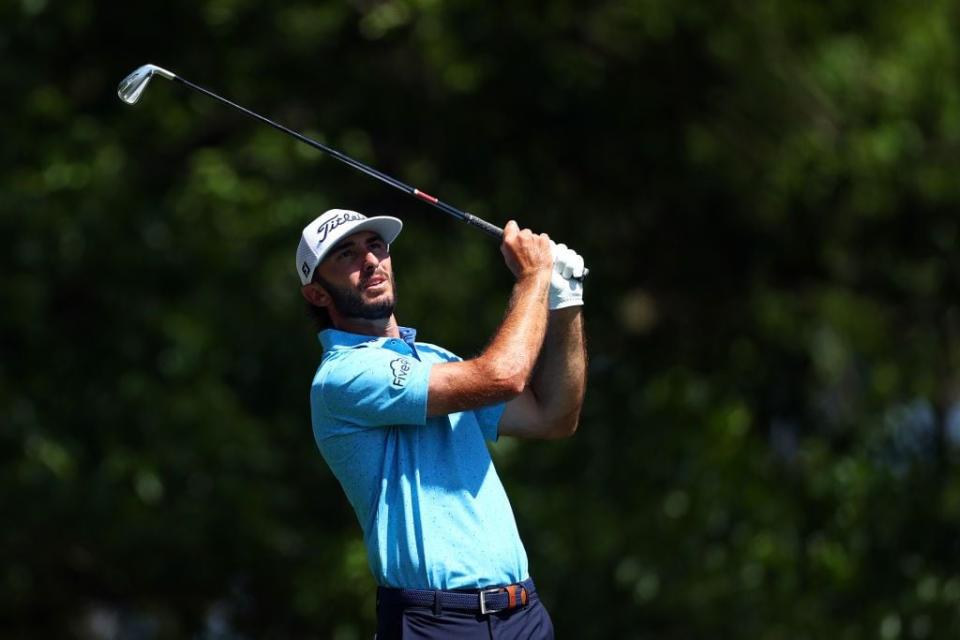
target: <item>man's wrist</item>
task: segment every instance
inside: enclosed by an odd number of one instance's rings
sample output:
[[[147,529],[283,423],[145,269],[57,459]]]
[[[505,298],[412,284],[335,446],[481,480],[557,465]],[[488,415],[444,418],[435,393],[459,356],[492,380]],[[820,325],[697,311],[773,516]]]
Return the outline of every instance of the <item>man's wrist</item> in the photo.
[[[518,285],[523,284],[529,286],[535,286],[539,284],[545,285],[550,282],[552,274],[552,270],[548,268],[546,269],[537,269],[537,270],[524,273],[517,277],[516,282]]]
[[[582,299],[580,301],[573,303],[548,309],[552,316],[560,317],[573,316],[582,311],[584,305]]]
[[[577,299],[566,300],[557,302],[554,304],[549,305],[549,311],[576,310],[584,306],[583,298],[575,298]]]

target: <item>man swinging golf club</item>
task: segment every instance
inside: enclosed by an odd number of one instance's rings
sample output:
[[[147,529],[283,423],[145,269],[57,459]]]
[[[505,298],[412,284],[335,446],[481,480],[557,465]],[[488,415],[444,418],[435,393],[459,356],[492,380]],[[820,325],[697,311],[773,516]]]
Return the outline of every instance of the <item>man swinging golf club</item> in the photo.
[[[377,582],[377,638],[553,638],[553,626],[529,575],[527,559],[508,500],[484,441],[506,436],[545,440],[570,436],[577,426],[585,388],[586,359],[581,309],[583,260],[573,251],[510,221],[504,229],[501,252],[516,280],[503,321],[480,356],[465,360],[436,345],[415,341],[415,329],[399,326],[393,312],[397,297],[389,248],[403,226],[399,219],[336,209],[327,211],[304,228],[297,253],[297,268],[305,298],[317,323],[323,356],[312,383],[310,398],[314,436],[322,454],[345,491],[362,527],[370,567]]]
[[[393,314],[396,297],[389,247],[402,228],[399,219],[336,209],[326,212],[304,228],[296,257],[303,293],[316,319],[324,354],[311,386],[313,432],[321,452],[342,485],[362,527],[370,565],[378,584],[378,638],[553,638],[552,624],[535,591],[513,514],[484,442],[503,435],[530,438],[556,438],[571,435],[576,428],[585,387],[585,350],[581,314],[584,261],[573,251],[511,223],[502,229],[156,65],[146,63],[124,78],[117,88],[118,97],[129,105],[138,102],[153,76],[174,81],[265,124],[502,241],[501,251],[516,280],[505,318],[481,356],[465,361],[439,346],[415,342],[415,330],[399,326]]]

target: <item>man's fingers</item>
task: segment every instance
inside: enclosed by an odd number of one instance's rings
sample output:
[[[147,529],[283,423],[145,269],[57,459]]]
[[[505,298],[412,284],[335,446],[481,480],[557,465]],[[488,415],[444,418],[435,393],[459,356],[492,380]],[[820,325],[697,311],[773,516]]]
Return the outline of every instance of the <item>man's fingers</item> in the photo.
[[[564,275],[565,278],[578,277],[582,271],[583,261],[581,257],[575,252],[571,251],[568,256],[565,262]]]
[[[561,244],[557,246],[557,251],[555,255],[555,268],[565,279],[583,277],[584,271],[584,261],[582,257],[574,251]]]
[[[560,275],[565,278],[569,278],[572,272],[573,262],[573,258],[576,254],[564,244],[559,244],[555,262],[555,268]]]
[[[538,235],[543,243],[543,249],[545,249],[550,256],[552,262],[554,254],[550,249],[552,242],[549,237],[547,233],[542,233]]]
[[[501,250],[511,270],[518,277],[523,273],[549,269],[553,266],[554,253],[552,249],[552,242],[547,234],[539,234],[528,228],[520,228],[514,220],[509,220],[505,226]]]
[[[582,278],[584,274],[584,260],[579,254],[575,254],[576,260],[573,269],[572,274],[574,278]]]

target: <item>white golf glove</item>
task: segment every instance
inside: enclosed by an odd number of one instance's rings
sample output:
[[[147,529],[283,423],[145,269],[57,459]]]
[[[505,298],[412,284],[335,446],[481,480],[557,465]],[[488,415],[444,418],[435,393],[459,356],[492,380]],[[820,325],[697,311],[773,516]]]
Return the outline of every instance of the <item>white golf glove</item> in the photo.
[[[583,288],[582,279],[587,271],[582,257],[564,244],[556,244],[551,241],[551,247],[553,251],[554,262],[550,285],[548,306],[550,310],[560,309],[572,306],[583,305]]]

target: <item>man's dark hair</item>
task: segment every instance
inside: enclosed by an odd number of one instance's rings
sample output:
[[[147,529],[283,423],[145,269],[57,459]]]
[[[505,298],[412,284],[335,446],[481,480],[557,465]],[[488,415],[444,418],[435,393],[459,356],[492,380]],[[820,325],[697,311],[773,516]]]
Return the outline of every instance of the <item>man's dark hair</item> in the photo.
[[[309,302],[306,302],[306,307],[307,314],[313,323],[316,331],[319,332],[332,326],[329,314],[325,308],[316,306]]]
[[[333,326],[328,312],[325,308],[317,306],[306,300],[306,308],[307,314],[313,323],[316,331],[319,332]],[[315,269],[312,277],[311,282],[323,285],[316,269]]]

